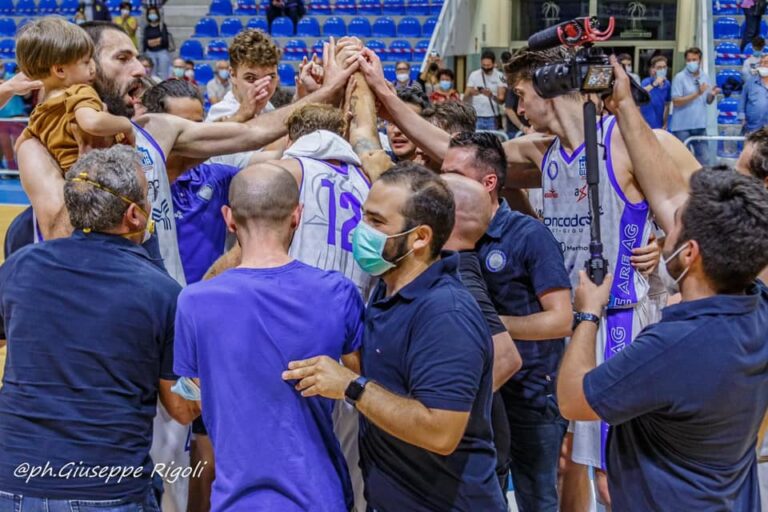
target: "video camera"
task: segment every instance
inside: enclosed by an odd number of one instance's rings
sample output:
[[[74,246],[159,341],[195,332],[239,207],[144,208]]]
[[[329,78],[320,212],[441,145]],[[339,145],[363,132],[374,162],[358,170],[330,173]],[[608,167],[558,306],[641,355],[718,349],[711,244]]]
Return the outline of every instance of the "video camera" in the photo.
[[[593,46],[595,42],[609,40],[613,33],[616,21],[611,16],[606,30],[600,30],[599,20],[593,16],[568,21],[533,34],[528,40],[529,50],[545,50],[561,46],[572,48],[581,47],[572,55],[559,62],[550,63],[535,70],[533,80],[534,89],[542,98],[552,98],[565,94],[576,92],[587,94],[609,95],[612,90],[614,82],[613,68],[608,57],[601,48]],[[650,94],[630,77],[633,98],[639,106],[650,101]]]

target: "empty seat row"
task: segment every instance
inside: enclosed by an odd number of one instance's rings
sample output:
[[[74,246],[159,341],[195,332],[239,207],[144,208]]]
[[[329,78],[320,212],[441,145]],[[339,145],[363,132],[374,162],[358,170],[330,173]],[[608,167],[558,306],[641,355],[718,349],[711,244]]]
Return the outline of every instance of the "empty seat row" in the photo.
[[[312,0],[308,5],[308,12],[315,14],[354,14],[377,15],[383,14],[398,15],[420,15],[439,14],[444,0],[337,0],[334,4],[329,0]],[[270,0],[237,0],[234,6],[231,0],[212,0],[209,9],[209,15],[224,16],[230,16],[234,14],[247,15],[253,15],[260,11],[264,12],[269,8]]]
[[[65,15],[72,15],[77,11],[79,4],[78,0],[63,0],[59,3],[55,0],[40,0],[38,4],[33,0],[18,0],[15,4],[10,0],[0,0],[0,15],[7,16],[28,16],[58,14]]]
[[[740,39],[743,33],[744,27],[744,23],[740,24],[735,18],[724,16],[715,21],[713,28],[713,33],[714,39]],[[764,37],[768,37],[768,24],[763,20],[760,25],[760,34]]]

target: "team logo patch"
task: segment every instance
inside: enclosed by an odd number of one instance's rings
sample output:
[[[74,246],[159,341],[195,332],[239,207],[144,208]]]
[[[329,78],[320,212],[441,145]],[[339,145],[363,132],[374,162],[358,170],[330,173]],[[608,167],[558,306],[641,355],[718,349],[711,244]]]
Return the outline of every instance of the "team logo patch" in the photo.
[[[207,185],[202,186],[198,192],[197,194],[199,198],[200,198],[206,201],[210,201],[212,198],[214,191],[212,187],[210,185],[206,184]]]
[[[552,188],[543,194],[543,197],[549,199],[555,199],[559,197],[559,195],[556,190],[552,187]]]
[[[505,265],[507,260],[503,252],[496,250],[492,250],[486,258],[486,267],[489,271],[493,272],[497,272],[501,270]]]
[[[154,165],[154,162],[149,151],[145,148],[137,145],[137,149],[141,154],[141,164],[145,169],[150,168]]]
[[[587,173],[586,160],[586,156],[582,155],[579,160],[579,176],[582,177],[586,177]]]

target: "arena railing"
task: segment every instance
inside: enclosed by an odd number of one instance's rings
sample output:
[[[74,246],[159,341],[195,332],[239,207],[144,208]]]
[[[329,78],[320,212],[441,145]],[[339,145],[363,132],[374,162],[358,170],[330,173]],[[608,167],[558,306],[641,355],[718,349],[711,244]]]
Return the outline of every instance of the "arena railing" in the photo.
[[[718,135],[716,136],[691,136],[684,141],[684,144],[688,150],[695,154],[692,145],[695,142],[706,142],[709,146],[708,155],[716,154],[718,159],[726,159],[730,160],[737,159],[743,148],[743,143],[746,137],[739,135]],[[711,150],[712,143],[717,143],[717,149],[715,154]],[[709,162],[702,162],[703,165],[710,165],[714,162],[711,158]]]

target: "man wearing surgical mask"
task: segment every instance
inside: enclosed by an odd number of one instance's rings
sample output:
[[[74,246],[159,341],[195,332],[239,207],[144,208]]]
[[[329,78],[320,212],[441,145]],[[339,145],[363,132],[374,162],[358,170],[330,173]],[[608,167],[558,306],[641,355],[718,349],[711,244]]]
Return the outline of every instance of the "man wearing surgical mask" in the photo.
[[[763,55],[760,60],[757,69],[756,67],[757,74],[750,76],[746,81],[740,97],[739,108],[739,114],[744,119],[743,133],[748,134],[768,124],[768,55]]]
[[[649,92],[651,100],[648,104],[641,106],[641,112],[651,128],[656,129],[666,129],[667,125],[671,98],[671,85],[668,79],[668,62],[666,57],[662,55],[657,55],[651,59],[649,66],[650,72],[650,76],[642,81],[642,86]]]
[[[707,119],[707,106],[712,104],[720,90],[718,87],[713,87],[710,79],[703,69],[702,52],[699,48],[693,47],[686,50],[685,55],[686,67],[673,78],[671,89],[671,98],[675,109],[669,128],[672,134],[684,142],[689,137],[706,135]],[[705,140],[692,143],[695,155],[701,164],[709,163],[708,144]]]
[[[217,103],[231,90],[230,75],[230,68],[228,62],[223,60],[216,63],[216,76],[208,82],[206,87],[209,100],[212,105]]]
[[[763,54],[765,46],[765,39],[759,35],[751,40],[752,48],[752,53],[744,61],[742,68],[742,75],[745,80],[749,78],[750,75],[754,75],[757,73],[756,69]]]

